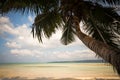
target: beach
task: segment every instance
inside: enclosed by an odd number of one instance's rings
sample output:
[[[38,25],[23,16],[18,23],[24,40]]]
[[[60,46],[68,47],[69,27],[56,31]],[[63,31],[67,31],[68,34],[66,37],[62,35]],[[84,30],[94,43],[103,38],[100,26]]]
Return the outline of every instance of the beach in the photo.
[[[35,63],[37,64],[33,63],[35,64],[0,64],[0,80],[120,80],[119,76],[114,72],[112,66],[109,65],[105,63]]]

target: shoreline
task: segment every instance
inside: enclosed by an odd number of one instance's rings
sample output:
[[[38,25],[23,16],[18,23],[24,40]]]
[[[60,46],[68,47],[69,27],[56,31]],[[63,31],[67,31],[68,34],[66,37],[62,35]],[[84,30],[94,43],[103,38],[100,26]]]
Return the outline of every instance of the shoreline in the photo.
[[[40,77],[31,79],[28,78],[22,77],[14,77],[10,78],[4,77],[6,78],[0,78],[0,80],[120,80],[120,77],[111,77],[113,78],[109,77],[99,77],[95,78],[97,77],[93,78],[92,77],[82,78],[84,77],[78,78],[54,78],[50,77],[46,78],[48,77],[44,77],[38,78]]]
[[[117,74],[117,73],[114,72],[111,66],[108,66],[103,63],[78,63],[80,64],[76,63],[62,63],[64,64],[58,63],[50,63],[48,64],[17,64],[13,65],[15,64],[1,65],[0,68],[0,80],[120,80],[120,78]]]

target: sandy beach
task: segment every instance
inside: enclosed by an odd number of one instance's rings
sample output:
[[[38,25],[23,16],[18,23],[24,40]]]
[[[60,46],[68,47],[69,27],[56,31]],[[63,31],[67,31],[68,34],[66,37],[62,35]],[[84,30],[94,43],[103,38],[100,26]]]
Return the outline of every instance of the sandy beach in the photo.
[[[85,78],[78,79],[72,78],[60,78],[56,79],[52,78],[43,78],[45,77],[41,78],[31,79],[16,77],[12,77],[14,78],[1,78],[0,80],[120,80],[120,78],[87,78],[89,79]]]
[[[120,77],[113,71],[112,67],[107,65],[103,63],[48,63],[44,64],[8,64],[0,65],[0,80],[120,80]]]

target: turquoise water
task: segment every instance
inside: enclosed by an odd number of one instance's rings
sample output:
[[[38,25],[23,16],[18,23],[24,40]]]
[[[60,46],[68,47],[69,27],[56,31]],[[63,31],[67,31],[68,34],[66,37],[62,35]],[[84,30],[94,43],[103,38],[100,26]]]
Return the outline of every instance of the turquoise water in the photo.
[[[93,79],[97,78],[106,79],[116,79],[120,80],[120,79],[117,74],[113,71],[113,69],[110,65],[103,63],[44,63],[40,64],[0,64],[0,78],[2,79],[7,78],[12,80],[11,78],[17,78],[15,77],[20,78],[33,79],[40,78],[48,78],[48,79],[49,80],[49,78],[58,79],[65,78],[83,79]],[[39,79],[42,80],[43,80],[43,79]],[[16,80],[18,79],[14,79]],[[46,79],[45,79],[46,80],[48,80]]]

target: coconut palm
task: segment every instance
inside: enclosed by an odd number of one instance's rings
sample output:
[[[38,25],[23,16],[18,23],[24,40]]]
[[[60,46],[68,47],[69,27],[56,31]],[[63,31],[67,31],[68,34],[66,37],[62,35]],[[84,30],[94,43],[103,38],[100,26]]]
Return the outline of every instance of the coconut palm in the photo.
[[[18,12],[18,11],[22,13],[28,13],[30,12],[36,15],[36,17],[32,26],[32,29],[33,37],[37,36],[38,39],[41,43],[42,41],[42,37],[45,36],[46,38],[50,38],[56,31],[57,29],[62,28],[63,30],[63,34],[61,38],[61,42],[66,45],[74,41],[76,36],[90,49],[95,52],[95,53],[106,61],[113,65],[119,75],[120,75],[120,17],[116,10],[117,9],[119,10],[118,6],[119,8],[120,1],[118,0],[1,0],[0,3],[0,13],[3,14],[10,12],[8,11],[13,11]],[[83,24],[83,26],[79,26],[80,22],[84,23]],[[86,30],[86,33],[83,33],[82,28],[85,32]]]

